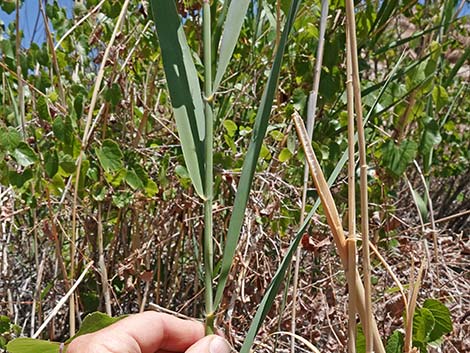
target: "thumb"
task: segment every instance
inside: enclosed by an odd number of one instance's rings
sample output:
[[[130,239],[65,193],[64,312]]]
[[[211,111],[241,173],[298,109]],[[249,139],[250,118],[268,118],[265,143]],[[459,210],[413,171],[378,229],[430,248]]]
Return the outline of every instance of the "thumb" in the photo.
[[[227,341],[221,337],[214,335],[210,335],[201,339],[191,346],[185,353],[231,353],[231,348]]]

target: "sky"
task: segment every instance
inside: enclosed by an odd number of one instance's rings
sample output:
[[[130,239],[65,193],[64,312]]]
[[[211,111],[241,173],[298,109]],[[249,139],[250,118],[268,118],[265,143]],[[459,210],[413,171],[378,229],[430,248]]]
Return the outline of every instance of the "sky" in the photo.
[[[22,43],[24,47],[29,47],[32,38],[36,43],[41,43],[45,40],[44,28],[44,24],[39,12],[39,0],[24,0],[24,3],[20,11],[20,24],[22,31],[23,29],[24,37]],[[0,20],[6,25],[15,19],[15,12],[9,15],[8,15],[0,9]],[[69,18],[71,15],[71,11],[74,0],[57,0],[60,6],[67,8]],[[468,0],[467,1],[461,13],[461,16],[470,15],[470,1]],[[47,1],[52,2],[52,0]]]
[[[20,26],[24,34],[23,43],[22,41],[23,46],[28,47],[34,34],[34,40],[34,41],[40,43],[45,40],[44,23],[39,11],[39,0],[24,0],[24,3],[20,11]],[[2,10],[0,8],[0,20],[6,25],[16,18],[16,13],[14,12],[8,15]],[[71,11],[74,0],[58,0],[59,5],[68,9],[68,16],[70,17],[72,13]],[[37,20],[36,34],[34,31]]]

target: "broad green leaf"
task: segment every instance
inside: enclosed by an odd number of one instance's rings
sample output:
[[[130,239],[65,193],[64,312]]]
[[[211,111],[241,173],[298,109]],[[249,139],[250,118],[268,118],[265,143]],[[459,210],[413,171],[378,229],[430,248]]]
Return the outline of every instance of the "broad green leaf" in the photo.
[[[231,137],[233,137],[235,134],[238,128],[236,124],[231,120],[230,119],[226,119],[223,123],[224,128],[227,130],[227,134]]]
[[[152,197],[156,195],[157,194],[159,190],[157,185],[154,181],[149,179],[145,187],[145,192],[148,197]]]
[[[449,309],[441,302],[437,300],[433,299],[428,299],[424,301],[423,307],[429,310],[432,314],[434,318],[435,322],[433,330],[429,333],[429,341],[431,342],[439,340],[442,336],[451,332],[452,332],[453,328],[451,316]]]
[[[50,116],[49,110],[46,98],[43,96],[39,96],[38,100],[37,98],[36,108],[39,118],[43,120],[50,121],[51,117]]]
[[[181,178],[190,178],[189,174],[187,170],[184,166],[180,165],[177,165],[175,168],[175,173]]]
[[[73,337],[68,339],[65,343],[70,343],[74,339],[82,335],[95,332],[108,326],[109,326],[126,317],[126,315],[117,317],[111,317],[106,314],[99,312],[93,312],[95,313],[88,314],[83,321],[81,326],[79,330]]]
[[[25,142],[21,142],[15,149],[12,154],[13,158],[14,157],[18,164],[24,167],[27,167],[35,163],[38,159],[36,154]]]
[[[72,123],[69,117],[65,117],[65,118],[58,116],[60,117],[55,118],[55,119],[52,125],[53,132],[57,139],[65,143],[66,144],[71,144],[73,139],[73,128]]]
[[[17,338],[7,344],[7,351],[11,353],[59,353],[60,349],[61,343],[48,341],[29,338]]]
[[[24,184],[33,177],[33,174],[31,169],[27,169],[21,173],[16,173],[18,172],[9,170],[8,176],[9,182],[10,184],[19,188],[23,187]]]
[[[0,150],[4,149],[8,151],[13,151],[20,143],[22,139],[20,133],[15,129],[11,127],[7,130],[1,129],[0,132]]]
[[[47,151],[44,156],[44,159],[45,165],[44,165],[46,173],[49,178],[51,178],[57,173],[59,165],[59,159],[56,150],[51,150],[53,151]]]
[[[97,149],[96,154],[99,160],[102,167],[107,173],[116,171],[122,167],[123,163],[122,158],[123,160],[123,155],[121,150],[118,144],[112,140],[108,139],[103,141],[101,148]]]
[[[430,120],[425,126],[423,135],[421,141],[420,148],[423,154],[428,154],[434,146],[440,143],[442,139],[441,134],[440,136],[439,126],[435,120]]]
[[[292,154],[288,148],[284,148],[280,153],[278,158],[281,163],[288,161],[292,155]]]
[[[404,337],[403,333],[397,330],[395,330],[389,338],[388,338],[386,346],[386,353],[401,353],[403,352],[404,342]]]
[[[4,315],[0,315],[0,334],[2,334],[8,332],[10,329],[10,321],[9,317],[8,317]]]
[[[366,346],[365,335],[364,335],[361,323],[360,322],[357,326],[356,343],[356,353],[365,353],[366,349]]]
[[[417,151],[418,146],[417,143],[411,140],[406,140],[402,141],[400,145],[397,146],[391,139],[382,147],[383,153],[383,162],[384,166],[392,172],[396,176],[401,176],[405,171],[410,162],[415,158]]]
[[[111,103],[112,106],[114,107],[120,103],[122,97],[121,90],[120,86],[116,83],[113,83],[110,88],[109,88],[105,91],[104,96],[105,100]]]
[[[204,159],[205,120],[202,96],[197,72],[192,57],[191,51],[187,43],[183,28],[173,0],[150,0],[154,22],[156,26],[163,60],[163,64],[180,139],[186,165],[195,189],[199,196],[204,197]]]
[[[449,97],[447,92],[445,88],[439,85],[435,85],[433,89],[432,94],[433,102],[436,108],[436,112],[440,111],[440,109],[448,103]]]
[[[213,92],[216,92],[228,66],[239,37],[240,33],[248,7],[250,3],[250,0],[238,0],[234,1],[231,1],[229,7],[223,29],[220,46],[219,57],[216,74],[213,86]]]
[[[126,171],[126,175],[124,179],[128,185],[132,187],[134,190],[137,189],[142,189],[144,188],[144,184],[143,182],[136,173],[133,169]]]
[[[424,307],[416,310],[413,319],[413,340],[426,345],[428,341],[428,337],[434,328],[435,322],[432,312],[428,309]]]
[[[14,0],[2,0],[0,4],[2,10],[8,14],[11,14],[16,8],[16,1]]]

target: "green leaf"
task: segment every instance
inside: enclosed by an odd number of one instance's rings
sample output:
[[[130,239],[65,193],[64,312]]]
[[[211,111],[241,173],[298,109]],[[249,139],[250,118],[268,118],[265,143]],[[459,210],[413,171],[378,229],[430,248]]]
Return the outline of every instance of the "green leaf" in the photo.
[[[433,329],[435,324],[435,321],[432,312],[425,307],[416,310],[413,319],[413,340],[419,343],[428,344],[428,337]]]
[[[10,329],[10,321],[9,317],[8,317],[4,315],[0,315],[0,334],[2,334],[8,332]]]
[[[149,179],[145,187],[145,192],[148,197],[152,197],[156,195],[158,193],[159,189],[157,185],[154,181]]]
[[[389,338],[388,338],[386,346],[386,353],[401,353],[403,352],[404,344],[404,337],[403,333],[397,330],[395,330]]]
[[[74,101],[73,106],[74,104],[74,108],[77,118],[81,118],[81,117],[83,113],[83,96],[82,94],[78,94],[75,98]]]
[[[283,163],[289,160],[292,155],[292,154],[288,148],[283,148],[283,149],[280,153],[278,158],[281,163]]]
[[[24,184],[33,177],[33,174],[31,169],[27,169],[22,173],[18,173],[15,171],[9,171],[8,176],[8,177],[10,184],[14,186],[19,188],[23,187]]]
[[[429,337],[430,342],[436,341],[446,334],[452,332],[453,328],[451,316],[449,309],[441,302],[437,300],[433,299],[428,299],[424,302],[423,307],[429,310],[432,314],[435,322],[433,330],[430,332]]]
[[[12,155],[18,163],[20,165],[24,167],[27,167],[35,163],[38,159],[36,154],[25,142],[21,142],[15,149],[12,154]]]
[[[132,187],[134,190],[137,189],[142,189],[144,188],[144,184],[143,182],[136,173],[133,169],[126,171],[126,175],[124,179],[128,185]]]
[[[72,145],[73,135],[73,128],[72,123],[70,117],[68,117],[64,118],[59,116],[59,117],[55,118],[54,123],[53,121],[52,129],[57,139],[63,142],[68,145]]]
[[[7,13],[7,14],[11,14],[16,8],[16,1],[14,0],[5,0],[1,1],[0,5],[3,11]]]
[[[116,317],[111,317],[103,313],[99,312],[95,312],[90,314],[85,317],[79,330],[73,337],[68,339],[65,343],[70,343],[74,339],[80,336],[87,334],[92,333],[109,326],[126,317],[127,315]]]
[[[217,70],[213,86],[213,91],[216,92],[230,62],[234,50],[237,43],[247,10],[251,0],[238,0],[236,1],[231,1],[229,7],[224,25],[220,46],[219,61],[218,60]]]
[[[226,119],[225,121],[224,119],[223,125],[227,132],[228,136],[233,137],[235,134],[238,128],[236,124],[231,120],[230,119]]]
[[[115,141],[108,139],[103,141],[102,146],[96,152],[98,158],[100,163],[103,168],[107,173],[116,171],[122,167],[123,163],[123,155],[121,150],[119,146]]]
[[[439,112],[442,107],[448,103],[449,99],[448,93],[447,92],[445,88],[439,85],[435,85],[433,89],[432,94],[433,102],[436,108],[436,112]]]
[[[38,100],[37,98],[36,108],[39,118],[43,120],[50,121],[51,119],[47,102],[46,98],[43,96],[39,96]]]
[[[5,131],[4,129],[0,130],[0,147],[1,147],[8,151],[12,151],[20,144],[21,140],[21,136],[19,132],[15,129],[11,127]]]
[[[433,148],[435,146],[441,142],[442,138],[439,130],[439,126],[435,120],[430,120],[425,126],[423,135],[421,141],[420,145],[420,149],[424,155],[428,154]]]
[[[104,97],[106,101],[110,102],[113,107],[117,106],[121,100],[122,98],[121,90],[120,86],[116,83],[113,83],[110,88],[108,88],[105,92]]]
[[[205,120],[202,97],[198,76],[192,57],[191,51],[187,43],[183,28],[173,0],[151,0],[150,2],[154,21],[156,26],[163,60],[163,64],[168,86],[182,148],[184,159],[194,187],[199,196],[204,197],[204,160]]]
[[[415,157],[417,152],[418,146],[414,141],[408,140],[404,140],[399,146],[395,145],[394,141],[390,140],[383,146],[383,162],[386,168],[387,168],[396,176],[401,176],[405,171],[407,167],[410,163]]]
[[[356,346],[356,353],[365,353],[366,349],[366,345],[365,336],[363,332],[362,325],[359,323],[357,326]]]
[[[7,351],[11,353],[59,353],[60,349],[61,343],[35,339],[29,338],[17,338],[7,344]]]
[[[56,150],[51,150],[53,151],[47,151],[44,156],[45,165],[45,169],[47,176],[51,178],[57,173],[59,165],[59,159]]]
[[[177,165],[175,168],[175,173],[181,178],[190,178],[189,174],[187,170],[184,166],[180,165]]]

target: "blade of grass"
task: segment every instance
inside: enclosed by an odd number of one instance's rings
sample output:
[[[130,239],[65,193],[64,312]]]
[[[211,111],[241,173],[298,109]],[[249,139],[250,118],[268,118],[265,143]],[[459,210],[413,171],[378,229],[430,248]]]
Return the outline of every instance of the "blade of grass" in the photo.
[[[204,151],[205,129],[205,119],[202,96],[196,69],[184,32],[182,24],[177,12],[174,0],[151,0],[150,3],[153,17],[156,27],[163,59],[163,64],[175,117],[178,132],[186,165],[193,184],[198,195],[205,199],[204,192]]]
[[[216,74],[213,86],[213,91],[216,92],[229,64],[241,30],[250,1],[251,0],[238,0],[230,2],[229,8],[226,16],[221,39],[220,47],[220,51]]]
[[[220,276],[214,303],[216,309],[220,303],[238,242],[253,178],[262,144],[267,129],[275,92],[277,88],[277,84],[280,72],[283,55],[287,44],[287,39],[291,29],[292,29],[296,13],[300,4],[300,0],[293,0],[290,9],[288,17],[282,35],[280,44],[276,52],[274,61],[262,98],[255,122],[249,147],[244,162],[232,213],[229,226],[220,272]]]

